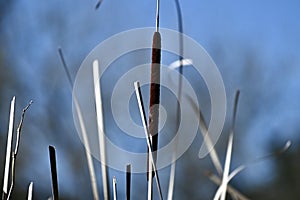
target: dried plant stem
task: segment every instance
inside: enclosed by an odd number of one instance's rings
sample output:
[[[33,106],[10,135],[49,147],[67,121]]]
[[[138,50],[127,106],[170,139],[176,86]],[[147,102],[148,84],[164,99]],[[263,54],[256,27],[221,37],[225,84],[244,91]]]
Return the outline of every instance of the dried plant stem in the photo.
[[[85,147],[85,151],[87,162],[90,178],[93,196],[94,200],[99,200],[99,196],[97,187],[97,183],[94,166],[93,163],[92,155],[90,153],[90,147],[87,135],[85,124],[83,119],[81,110],[76,96],[74,94],[73,99],[74,103],[76,112],[78,117],[80,127],[82,135],[83,142]],[[72,90],[73,85],[73,81],[71,77],[70,73],[64,58],[61,48],[58,49],[58,50],[64,69],[67,76],[70,87]]]
[[[157,0],[156,3],[157,3],[156,8],[156,32],[160,31],[159,30],[159,20],[160,6],[160,0]]]
[[[228,175],[227,184],[239,173],[244,170],[251,165],[253,165],[259,162],[274,156],[279,155],[283,153],[290,147],[291,143],[292,142],[288,140],[284,146],[284,147],[279,150],[268,154],[264,156],[258,158],[246,164],[241,165],[234,170]],[[229,185],[228,184],[227,189],[228,193],[233,197],[236,197],[236,199],[243,200],[248,200],[250,199],[246,197],[235,189]],[[211,181],[220,186],[222,183],[221,179],[215,175],[211,172],[208,172],[204,174],[207,176],[208,176]]]
[[[250,200],[250,199],[242,194],[237,190],[231,186],[229,185],[228,185],[227,189],[228,193],[233,197],[236,197],[236,199],[241,200]],[[208,172],[204,174],[213,182],[217,185],[221,185],[221,180],[218,176],[214,175],[212,172]]]
[[[169,185],[168,191],[168,195],[167,199],[170,200],[174,199],[173,198],[174,190],[175,179],[176,167],[176,161],[172,161],[174,162],[171,164],[170,174]]]
[[[27,111],[33,102],[32,100],[31,100],[28,105],[24,108],[21,115],[21,119],[17,128],[17,134],[16,139],[15,148],[12,154],[11,171],[11,183],[8,195],[7,200],[9,200],[12,192],[15,180],[15,162],[17,157],[20,141],[21,133],[25,116],[26,111]]]
[[[131,184],[131,166],[129,163],[126,167],[126,200],[130,200]]]
[[[32,200],[33,198],[33,182],[30,182],[28,189],[28,191],[27,200]]]
[[[148,161],[147,159],[148,165],[148,178],[147,176],[148,180],[147,191],[148,191],[147,196],[147,200],[152,200],[153,196],[153,181],[152,176],[153,178],[152,173],[153,170],[152,165],[152,160],[153,158],[153,162],[154,160],[153,156],[152,159],[150,158],[151,156],[148,155]],[[151,151],[149,154],[152,154],[153,155]],[[150,151],[149,147],[148,150],[149,151]],[[151,142],[150,144],[152,145]],[[150,141],[150,138],[149,139]]]
[[[222,182],[220,186],[221,200],[225,200],[227,188],[228,183],[228,179],[230,167],[231,161],[232,150],[233,140],[233,133],[230,133],[229,137],[227,150],[225,162],[223,176]],[[214,198],[214,200],[220,199],[218,198]],[[218,193],[219,192],[215,193],[218,194]],[[218,196],[217,194],[216,196]]]
[[[213,148],[212,142],[209,136],[208,129],[203,115],[201,111],[196,104],[191,98],[190,101],[190,102],[194,108],[193,110],[198,114],[199,111],[199,119],[200,131],[203,137],[204,141],[205,144],[208,150],[210,150],[209,153],[210,156],[213,164],[217,171],[219,176],[221,176],[223,172],[222,166],[219,158],[215,149],[216,148]]]
[[[95,100],[96,104],[97,122],[98,127],[99,143],[100,152],[101,164],[102,179],[103,189],[104,198],[105,200],[109,200],[109,196],[108,179],[106,161],[105,137],[104,128],[103,116],[102,103],[101,89],[100,85],[99,70],[99,64],[97,59],[93,63],[93,72],[94,84]]]
[[[52,196],[53,200],[57,200],[59,199],[58,186],[57,170],[56,163],[56,157],[55,148],[53,146],[49,146],[49,150],[50,164],[51,171],[52,187]]]
[[[113,199],[116,200],[117,200],[117,181],[115,175],[113,178]]]
[[[288,150],[291,145],[291,141],[289,139],[284,146],[285,147],[283,147],[277,151],[273,152],[268,154],[255,159],[256,160],[252,160],[252,161],[245,164],[241,165],[231,172],[228,177],[228,182],[229,182],[239,173],[248,167],[262,161],[272,157],[275,156],[277,156],[283,153]]]
[[[225,200],[227,189],[228,184],[229,180],[229,173],[231,160],[233,141],[234,129],[236,118],[236,114],[237,110],[238,102],[240,92],[238,89],[235,96],[234,105],[233,114],[229,137],[228,143],[226,156],[223,174],[222,182],[214,198],[214,200],[219,200],[217,199],[221,198],[221,200]]]
[[[178,100],[179,104],[181,103],[182,91],[182,81],[183,67],[183,63],[182,58],[184,49],[183,48],[183,39],[182,35],[183,31],[183,26],[181,10],[179,0],[175,0],[176,7],[178,20],[178,27],[180,35],[179,36],[179,53],[180,51],[179,60],[179,74],[178,93]],[[177,141],[175,145],[172,157],[172,162],[170,171],[170,175],[168,193],[168,200],[172,200],[173,199],[174,187],[175,183],[176,165],[176,160],[177,144],[178,141],[176,140]],[[180,106],[176,105],[176,125],[177,125],[176,129],[177,131],[180,123]]]
[[[3,177],[4,182],[3,183],[3,187],[2,200],[4,200],[7,198],[8,190],[9,173],[10,167],[11,154],[11,150],[13,135],[14,116],[15,104],[15,98],[14,96],[11,102],[10,111],[9,124],[7,142],[6,157],[5,162],[4,179]]]
[[[66,74],[68,79],[69,84],[72,89],[73,86],[73,81],[71,77],[71,74],[70,73],[64,57],[63,53],[61,48],[58,48],[58,52],[64,68]]]
[[[99,196],[97,187],[97,183],[93,161],[92,156],[90,152],[90,148],[86,130],[85,124],[83,119],[81,110],[78,102],[76,97],[74,97],[74,100],[75,108],[78,118],[82,135],[83,141],[85,148],[85,152],[87,160],[88,167],[90,178],[92,189],[94,200],[99,200]]]
[[[135,91],[137,99],[143,125],[148,148],[149,156],[150,163],[152,163],[152,168],[154,172],[156,179],[157,186],[160,197],[161,200],[163,199],[160,183],[157,170],[156,165],[154,161],[153,151],[152,147],[153,148],[150,138],[148,137],[149,135],[149,130],[147,124],[145,112],[143,101],[140,89],[140,86],[138,81],[137,81],[135,82],[134,83]],[[153,178],[149,179],[152,180],[152,179]]]

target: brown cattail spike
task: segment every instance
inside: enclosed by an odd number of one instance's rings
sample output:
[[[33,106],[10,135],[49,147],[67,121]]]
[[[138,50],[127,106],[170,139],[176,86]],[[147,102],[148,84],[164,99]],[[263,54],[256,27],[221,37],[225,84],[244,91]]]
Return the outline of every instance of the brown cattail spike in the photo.
[[[153,37],[152,52],[151,74],[151,78],[150,99],[150,107],[149,122],[149,126],[150,140],[151,138],[153,152],[156,152],[158,147],[158,134],[159,114],[160,92],[160,73],[161,51],[161,36],[159,32],[155,32]],[[156,153],[154,153],[154,163],[156,160]]]

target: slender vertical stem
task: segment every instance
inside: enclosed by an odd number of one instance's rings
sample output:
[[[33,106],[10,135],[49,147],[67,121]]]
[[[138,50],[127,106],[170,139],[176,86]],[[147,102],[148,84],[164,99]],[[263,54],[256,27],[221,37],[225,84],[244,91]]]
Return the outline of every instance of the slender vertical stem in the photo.
[[[90,153],[90,147],[87,135],[85,124],[83,119],[81,110],[76,96],[74,94],[73,99],[74,103],[76,112],[78,117],[80,127],[82,135],[83,143],[84,143],[85,151],[87,162],[90,178],[93,196],[94,198],[94,200],[99,200],[99,196],[97,187],[97,183],[94,166],[93,163],[92,155]],[[58,51],[66,74],[68,79],[69,84],[72,90],[73,85],[73,81],[67,65],[64,58],[61,47],[60,49],[59,47]]]
[[[149,137],[149,130],[147,124],[145,112],[143,101],[140,89],[140,86],[138,81],[134,82],[135,91],[137,99],[143,125],[146,139],[147,143],[148,150],[149,154],[149,162],[152,163],[152,167],[155,175],[157,186],[160,197],[161,200],[163,199],[162,194],[159,177],[158,174],[155,162],[154,161],[153,150],[153,146]],[[152,179],[151,177],[150,181]]]
[[[182,62],[184,49],[183,48],[183,25],[181,9],[180,5],[179,0],[175,0],[177,15],[179,35],[179,54],[180,52],[179,59],[180,63],[179,70],[179,74],[178,93],[178,100],[179,104],[181,103],[182,93],[182,85],[183,65],[183,60]],[[171,168],[170,171],[170,175],[168,193],[168,200],[172,200],[173,198],[174,188],[175,182],[176,164],[176,160],[175,160],[177,148],[177,143],[176,143],[174,151],[173,151]],[[180,123],[180,106],[176,105],[176,125],[177,125],[176,129],[178,132],[178,128]]]
[[[70,73],[64,57],[63,54],[62,49],[60,48],[58,48],[58,52],[64,68],[66,74],[68,79],[69,84],[72,89],[73,85],[73,81],[71,77],[71,74]]]
[[[21,117],[19,124],[17,128],[17,134],[16,138],[15,147],[14,151],[12,153],[11,170],[11,181],[10,188],[8,193],[7,200],[9,200],[14,186],[15,178],[15,166],[16,160],[18,153],[19,146],[20,142],[21,134],[22,129],[25,116],[26,111],[27,111],[33,102],[32,100],[31,100],[28,105],[24,108],[22,112]]]
[[[130,200],[131,184],[131,166],[129,163],[126,167],[126,200]]]
[[[53,200],[57,200],[59,199],[58,186],[57,170],[56,165],[56,157],[55,148],[53,146],[49,146],[49,150],[50,164],[51,171],[52,185],[52,190]]]
[[[154,153],[155,151],[154,158],[154,162],[156,162],[156,153],[158,145],[158,135],[159,113],[160,91],[160,72],[161,50],[161,37],[159,31],[159,18],[160,4],[160,0],[157,0],[156,5],[156,31],[154,34],[153,38],[152,51],[151,74],[150,98],[150,102],[149,109],[150,110],[149,117],[149,135],[152,145],[152,149]],[[151,163],[149,163],[149,151],[148,153],[148,162],[147,166],[148,170],[147,178],[148,182],[148,200],[152,200],[152,180],[153,174],[152,170]]]
[[[8,191],[9,173],[10,168],[11,152],[12,140],[13,132],[14,118],[15,102],[15,98],[14,96],[11,102],[10,111],[9,124],[7,142],[6,155],[5,166],[3,187],[2,200],[5,200],[7,197]]]
[[[95,100],[96,104],[97,122],[98,127],[99,143],[100,152],[101,164],[102,179],[103,189],[104,198],[105,200],[109,200],[109,194],[108,179],[106,161],[105,137],[104,128],[103,116],[102,103],[101,89],[100,85],[99,72],[99,64],[97,59],[93,63],[93,72],[94,84]]]
[[[174,190],[175,179],[176,165],[176,161],[172,161],[174,162],[171,164],[170,174],[169,185],[168,191],[168,195],[167,199],[170,200],[174,199],[173,198]]]
[[[232,121],[230,129],[229,138],[227,148],[226,158],[225,160],[224,169],[223,173],[222,182],[214,198],[216,200],[220,198],[221,200],[225,200],[227,191],[227,188],[229,180],[229,174],[231,161],[232,149],[233,144],[234,128],[236,119],[236,115],[238,104],[239,96],[240,92],[241,91],[237,90],[235,96],[234,104]]]
[[[156,8],[156,32],[159,32],[159,19],[160,5],[160,0],[156,0],[158,1],[155,3],[157,3]]]
[[[33,182],[30,182],[28,189],[28,191],[27,200],[32,200],[33,198]]]
[[[148,160],[147,159],[148,165],[148,174],[147,172],[148,176],[147,175],[148,180],[147,191],[148,191],[147,196],[147,200],[152,200],[153,196],[153,186],[152,171],[153,171],[152,164],[152,160],[153,159],[153,160],[154,162],[154,158],[153,157],[152,159],[150,158],[152,156],[149,156],[150,154],[154,155],[150,152],[148,156]],[[149,151],[150,151],[149,147],[148,150]]]
[[[113,200],[117,200],[117,181],[115,175],[113,178]]]

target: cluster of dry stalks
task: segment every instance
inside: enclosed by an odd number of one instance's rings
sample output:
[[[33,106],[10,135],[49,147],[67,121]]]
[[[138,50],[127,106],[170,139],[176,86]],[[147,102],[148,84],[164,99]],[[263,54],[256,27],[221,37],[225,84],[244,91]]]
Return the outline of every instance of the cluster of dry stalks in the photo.
[[[141,118],[147,143],[148,157],[148,164],[147,162],[148,172],[147,178],[148,184],[148,200],[158,197],[153,197],[153,181],[155,181],[159,196],[158,198],[162,200],[166,196],[168,200],[173,199],[176,168],[176,161],[171,165],[169,186],[166,195],[162,192],[158,171],[156,167],[156,163],[157,155],[153,152],[156,152],[158,147],[158,133],[159,111],[156,105],[160,103],[160,74],[161,52],[161,36],[159,32],[159,7],[160,1],[157,0],[156,23],[156,31],[153,37],[151,75],[151,80],[149,114],[149,118],[147,119],[144,106],[144,102],[141,93],[141,89],[138,81],[134,83],[135,91]],[[252,164],[269,157],[287,150],[291,144],[289,140],[281,150],[259,158],[245,165],[241,165],[230,173],[230,167],[234,134],[234,130],[239,96],[240,92],[238,90],[235,97],[233,113],[228,142],[225,162],[222,168],[219,157],[212,145],[204,118],[200,110],[194,110],[200,113],[199,118],[200,128],[203,138],[207,138],[206,143],[207,148],[211,150],[209,154],[217,173],[217,175],[210,171],[206,173],[207,177],[213,182],[219,186],[214,196],[214,200],[225,200],[227,192],[233,199],[240,200],[245,200],[249,199],[234,188],[228,183],[240,172]],[[13,98],[11,104],[7,142],[5,166],[3,185],[2,200],[9,200],[14,187],[15,173],[15,166],[25,113],[29,108],[32,103],[32,100],[23,110],[21,119],[16,131],[15,142],[15,147],[12,152],[12,147],[14,135],[14,120],[15,98]],[[77,113],[85,147],[86,155],[93,195],[94,200],[103,199],[118,199],[117,184],[117,180],[113,176],[112,197],[109,185],[108,170],[105,164],[101,163],[102,180],[103,198],[99,197],[95,171],[91,154],[89,152],[89,145],[86,128],[83,119],[81,109],[76,98],[77,97],[73,97],[75,108]],[[97,120],[101,161],[106,161],[106,155],[102,103],[100,79],[99,78],[99,64],[96,59],[93,63],[93,69],[94,91],[95,96]],[[49,145],[49,153],[52,183],[52,199],[55,200],[59,199],[58,184],[58,178],[55,148]],[[126,199],[131,199],[131,184],[132,180],[131,169],[131,164],[126,165]],[[69,83],[72,89],[73,82],[61,49],[59,49],[59,54],[64,68],[68,78]],[[192,61],[179,57],[178,63],[171,68],[178,68],[180,73],[183,74],[183,67],[185,64],[191,64]],[[182,19],[179,1],[175,0],[178,16],[179,32],[183,33],[182,26]],[[28,189],[28,200],[33,199],[33,183],[31,182]],[[182,80],[180,75],[178,86],[179,90],[178,98],[180,103],[181,94]],[[183,52],[183,41],[181,37],[179,42],[180,46],[180,52]],[[101,0],[96,4],[96,9],[98,9],[102,1]],[[177,117],[179,121],[179,110],[177,107]]]

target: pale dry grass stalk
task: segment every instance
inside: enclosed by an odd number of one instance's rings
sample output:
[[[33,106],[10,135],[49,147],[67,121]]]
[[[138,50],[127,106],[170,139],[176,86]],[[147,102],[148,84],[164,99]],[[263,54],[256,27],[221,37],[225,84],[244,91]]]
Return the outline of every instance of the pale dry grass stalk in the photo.
[[[135,83],[134,81],[135,93],[137,98],[138,104],[139,109],[143,126],[148,149],[149,154],[149,163],[152,163],[152,167],[155,175],[157,186],[159,194],[161,200],[163,199],[160,182],[159,179],[157,170],[156,165],[154,161],[153,151],[152,147],[153,148],[150,138],[148,137],[149,135],[149,129],[148,129],[146,117],[145,112],[144,105],[140,89],[140,86],[138,81],[136,81]],[[151,177],[150,181],[152,179]],[[152,173],[147,173],[150,174]],[[152,198],[152,193],[151,196]],[[148,194],[149,196],[149,193]]]
[[[94,89],[96,106],[97,122],[99,141],[100,154],[101,162],[102,181],[103,187],[104,200],[109,200],[109,194],[108,179],[106,161],[105,137],[104,126],[103,118],[102,101],[102,97],[99,74],[99,64],[97,59],[93,63],[93,71]]]
[[[282,148],[277,151],[270,153],[264,156],[262,156],[246,164],[241,165],[231,172],[228,176],[227,183],[228,183],[238,174],[242,171],[251,166],[257,163],[265,160],[274,156],[277,156],[283,153],[288,150],[291,145],[291,141],[289,139]],[[246,200],[250,199],[246,197],[233,188],[229,185],[228,186],[227,192],[233,197],[236,197],[236,199],[242,200]],[[221,179],[212,173],[210,172],[204,174],[209,177],[215,184],[220,185],[221,185]]]
[[[26,111],[27,111],[33,102],[32,100],[31,100],[28,105],[24,108],[22,112],[21,117],[19,124],[17,128],[17,133],[15,147],[14,151],[12,153],[11,170],[10,168],[11,176],[11,183],[9,191],[7,198],[7,200],[9,200],[14,186],[15,178],[15,164],[18,153],[20,143],[21,133],[25,116]]]
[[[27,198],[27,200],[32,200],[33,198],[33,182],[30,182],[28,189]]]
[[[11,152],[12,143],[13,135],[14,116],[15,104],[15,97],[13,97],[10,108],[9,125],[8,132],[6,154],[5,165],[4,176],[3,181],[4,179],[3,186],[2,200],[6,200],[8,192],[9,173],[10,171]]]
[[[115,176],[113,178],[113,199],[116,200],[117,200],[117,180]]]
[[[178,100],[179,104],[181,103],[182,93],[182,85],[183,65],[183,57],[182,59],[184,49],[183,48],[183,36],[182,38],[183,31],[183,27],[182,14],[180,5],[179,0],[175,0],[176,7],[178,20],[178,29],[180,34],[179,37],[179,53],[180,51],[179,60],[179,74],[178,93]],[[168,195],[167,199],[169,200],[173,200],[174,190],[175,181],[176,167],[176,160],[175,160],[177,149],[177,142],[176,142],[173,153],[172,158],[172,162],[170,171],[170,175],[168,191]],[[176,125],[177,125],[176,129],[177,131],[180,123],[180,108],[177,104],[176,109]],[[175,66],[178,63],[174,63]],[[171,65],[170,69],[173,66]]]
[[[191,98],[189,98],[189,100],[193,107],[193,109],[198,116],[198,112],[199,114],[199,121],[200,131],[203,137],[204,141],[204,143],[209,150],[209,155],[215,168],[218,173],[219,176],[221,176],[223,172],[222,166],[219,158],[215,149],[212,144],[212,142],[209,135],[207,126],[203,115],[201,110]]]
[[[231,186],[229,184],[227,187],[227,192],[233,197],[235,197],[235,199],[242,200],[250,200],[250,199]],[[211,181],[217,185],[221,186],[222,180],[217,176],[211,172],[207,171],[209,172],[206,172],[205,174]]]
[[[240,92],[238,89],[235,96],[234,105],[234,107],[232,121],[230,129],[230,133],[228,142],[227,149],[226,157],[224,167],[222,182],[214,198],[214,200],[219,200],[217,199],[225,200],[227,191],[227,187],[229,180],[229,175],[231,159],[233,142],[234,130],[235,123],[236,119],[236,114],[238,105],[238,101]]]
[[[216,184],[221,185],[222,181],[220,177],[221,177],[223,173],[223,169],[218,155],[215,149],[212,144],[211,139],[210,139],[206,123],[204,119],[204,117],[201,111],[195,103],[191,98],[189,98],[190,102],[194,108],[193,110],[196,112],[199,112],[199,119],[200,129],[204,139],[204,142],[207,147],[207,149],[210,149],[209,155],[215,168],[217,172],[218,176],[215,175],[210,172],[204,174],[211,180]],[[237,197],[237,199],[242,200],[246,200],[250,199],[246,197],[231,186],[228,185],[228,191],[232,197]],[[235,123],[235,119],[237,104],[237,98],[235,98],[235,105],[233,117],[234,119],[232,120],[231,127],[233,127]]]
[[[88,168],[91,184],[93,196],[94,200],[99,200],[99,196],[97,187],[97,183],[94,166],[92,156],[90,152],[90,147],[87,135],[87,133],[85,125],[82,114],[81,109],[78,102],[77,97],[74,95],[73,97],[75,109],[77,114],[83,141],[85,149],[85,153],[87,161]],[[72,90],[73,85],[73,81],[67,65],[64,58],[61,47],[60,49],[59,47],[58,51],[66,74],[68,79],[69,84]]]

